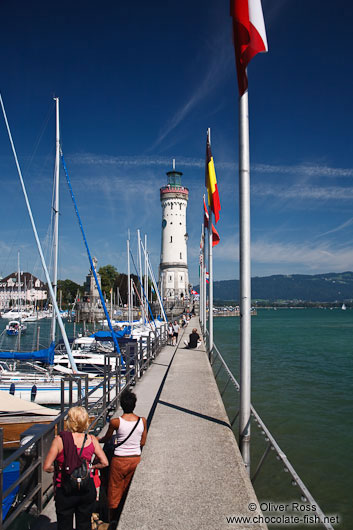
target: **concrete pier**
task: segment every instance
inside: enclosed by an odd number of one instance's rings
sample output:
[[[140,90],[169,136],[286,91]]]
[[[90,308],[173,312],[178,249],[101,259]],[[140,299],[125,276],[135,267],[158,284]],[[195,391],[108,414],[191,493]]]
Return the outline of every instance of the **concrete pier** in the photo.
[[[119,530],[212,529],[232,528],[266,529],[266,524],[250,523],[230,523],[226,519],[235,516],[258,517],[262,512],[248,510],[251,504],[258,506],[258,502],[246,471],[223,404],[203,345],[197,350],[185,350],[183,340],[187,338],[193,327],[199,328],[198,321],[194,316],[179,341],[179,347],[174,348],[165,376],[150,413],[150,426],[146,445],[143,451],[142,459],[134,476],[118,526]],[[138,397],[137,414],[147,414],[142,386],[149,387],[148,379],[153,377],[153,369],[136,389]],[[169,358],[160,356],[156,362],[163,363]],[[163,352],[164,356],[173,348],[168,347]]]
[[[184,343],[195,326],[199,330],[199,320],[194,316],[186,329],[180,332],[179,346],[166,346],[134,389],[137,395],[136,415],[148,417],[149,431],[141,461],[133,478],[118,526],[118,530],[170,530],[174,529],[193,530],[207,529],[214,530],[230,528],[258,530],[267,529],[266,525],[257,522],[262,514],[258,509],[258,501],[245,468],[216,384],[203,343],[197,350],[184,349]],[[51,501],[37,522],[35,530],[56,529],[54,501]],[[236,521],[231,517],[249,517],[249,522]],[[256,506],[255,512],[250,510],[249,506]]]

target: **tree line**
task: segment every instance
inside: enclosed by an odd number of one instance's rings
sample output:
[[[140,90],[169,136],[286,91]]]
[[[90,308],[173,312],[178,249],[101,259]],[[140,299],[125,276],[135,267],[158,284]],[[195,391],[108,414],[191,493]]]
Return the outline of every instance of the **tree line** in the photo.
[[[123,304],[127,304],[128,294],[128,276],[124,273],[119,273],[115,266],[109,264],[99,268],[98,273],[101,278],[101,289],[105,298],[110,299],[110,295],[111,289],[114,294],[116,301],[118,291]],[[65,308],[74,303],[77,293],[80,299],[84,293],[84,286],[72,281],[72,280],[67,279],[58,281],[58,292],[61,292],[62,307]],[[139,290],[139,281],[137,276],[133,274],[129,275]],[[149,280],[149,291],[148,295],[150,300],[152,286]],[[152,289],[152,296],[155,300],[155,294]]]

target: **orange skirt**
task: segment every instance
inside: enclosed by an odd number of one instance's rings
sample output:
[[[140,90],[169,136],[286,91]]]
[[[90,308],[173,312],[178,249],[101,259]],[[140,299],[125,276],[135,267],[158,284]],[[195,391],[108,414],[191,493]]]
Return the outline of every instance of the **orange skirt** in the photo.
[[[141,459],[140,455],[133,457],[113,457],[111,461],[108,488],[108,504],[109,508],[113,509],[117,508],[130,483],[137,466]]]

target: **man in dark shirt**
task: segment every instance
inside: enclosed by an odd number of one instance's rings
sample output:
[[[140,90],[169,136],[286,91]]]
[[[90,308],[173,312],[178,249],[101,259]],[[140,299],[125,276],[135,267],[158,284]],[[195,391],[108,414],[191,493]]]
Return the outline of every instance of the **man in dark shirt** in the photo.
[[[188,341],[184,341],[186,348],[193,349],[197,348],[198,344],[198,341],[200,341],[200,337],[198,333],[196,328],[194,328],[189,336],[189,343],[186,342]]]

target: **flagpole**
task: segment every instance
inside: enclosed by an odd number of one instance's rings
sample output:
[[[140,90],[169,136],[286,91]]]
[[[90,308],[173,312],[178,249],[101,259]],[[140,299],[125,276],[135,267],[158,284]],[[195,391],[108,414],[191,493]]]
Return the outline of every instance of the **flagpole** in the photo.
[[[201,231],[200,249],[199,266],[199,308],[200,320],[201,330],[203,334],[203,306],[202,308],[203,300],[203,296],[202,271],[203,265],[202,261],[203,245],[204,245],[203,240],[203,224],[202,222]]]
[[[203,293],[203,317],[204,331],[204,335],[206,334],[207,322],[207,295],[206,274],[206,260],[205,262],[206,256],[206,233],[205,224],[203,227],[203,238],[204,242],[203,249],[203,256],[202,271]]]
[[[250,426],[251,404],[251,267],[250,244],[250,162],[249,139],[249,124],[248,91],[246,90],[239,100],[239,224],[240,235],[239,240],[240,291],[240,401],[239,424],[239,445],[245,466],[250,475]]]
[[[212,208],[210,208],[209,211],[208,232],[209,236],[209,353],[208,351],[210,360],[211,358],[213,347],[213,248],[212,241],[213,237],[212,230]],[[208,127],[208,141],[211,146],[211,131]]]

